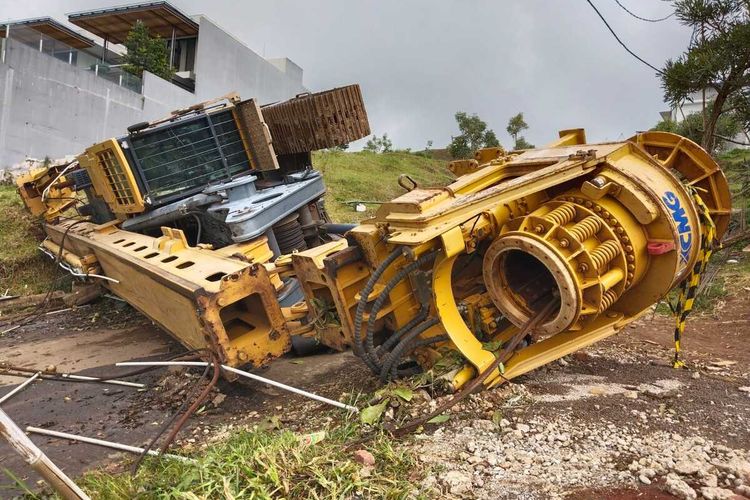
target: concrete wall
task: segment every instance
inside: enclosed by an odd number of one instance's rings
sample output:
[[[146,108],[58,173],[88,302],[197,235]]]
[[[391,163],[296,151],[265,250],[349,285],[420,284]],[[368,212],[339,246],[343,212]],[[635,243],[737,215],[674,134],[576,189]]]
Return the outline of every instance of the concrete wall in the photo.
[[[49,157],[54,158],[76,153],[94,142],[105,138],[140,119],[143,97],[100,78],[92,72],[80,69],[10,39],[6,53],[6,63],[0,67],[0,168],[9,166],[22,160],[27,156],[39,158]]]
[[[6,56],[6,64],[0,64],[0,170],[21,162],[27,157],[42,159],[46,156],[54,159],[78,153],[95,142],[126,133],[127,126],[142,121],[155,119],[164,116],[174,109],[196,103],[194,95],[148,72],[143,74],[143,94],[136,93],[103,79],[91,72],[65,63],[10,39]]]
[[[195,68],[196,78],[196,96],[202,101],[236,90],[242,98],[257,98],[261,104],[287,99],[306,91],[301,82],[301,68],[298,76],[290,76],[220,28],[204,15],[199,18],[200,26]]]

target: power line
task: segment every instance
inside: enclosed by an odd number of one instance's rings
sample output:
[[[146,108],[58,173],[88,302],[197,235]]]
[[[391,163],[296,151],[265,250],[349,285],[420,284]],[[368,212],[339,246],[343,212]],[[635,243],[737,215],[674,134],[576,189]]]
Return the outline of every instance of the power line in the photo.
[[[631,11],[620,2],[620,0],[615,0],[618,6],[619,6],[626,12],[633,17],[642,21],[654,23],[664,21],[670,18],[676,14],[674,12],[662,18],[656,19],[651,19],[642,17],[637,15]]]
[[[586,0],[586,1],[596,13],[620,45],[631,55],[635,58],[642,63],[655,71],[659,74],[663,73],[662,71],[646,61],[631,50],[619,37],[612,28],[604,17],[591,0]]]

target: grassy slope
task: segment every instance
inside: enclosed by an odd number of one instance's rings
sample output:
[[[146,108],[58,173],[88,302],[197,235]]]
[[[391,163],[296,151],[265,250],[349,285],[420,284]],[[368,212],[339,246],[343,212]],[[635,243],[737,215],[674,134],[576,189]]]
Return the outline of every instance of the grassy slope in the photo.
[[[314,166],[323,173],[328,192],[326,199],[326,207],[333,220],[339,222],[356,222],[373,213],[379,206],[375,204],[366,204],[368,211],[364,213],[356,212],[351,204],[344,203],[350,201],[387,201],[405,192],[397,183],[400,174],[408,174],[421,186],[443,185],[451,181],[452,177],[446,166],[447,162],[404,152],[376,154],[366,152],[348,153],[335,151],[331,152],[317,152],[313,159]]]
[[[8,289],[10,294],[27,294],[40,293],[46,291],[53,276],[54,268],[51,262],[36,249],[42,233],[37,220],[26,211],[14,187],[0,184],[0,289],[0,296]]]

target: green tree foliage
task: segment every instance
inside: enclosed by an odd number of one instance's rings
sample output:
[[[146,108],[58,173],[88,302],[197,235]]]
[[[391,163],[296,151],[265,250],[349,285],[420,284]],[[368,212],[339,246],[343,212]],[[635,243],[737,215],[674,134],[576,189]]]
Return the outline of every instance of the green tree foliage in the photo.
[[[674,0],[676,18],[684,25],[691,28],[695,34],[688,50],[676,59],[667,61],[660,75],[666,100],[676,107],[689,99],[691,94],[711,88],[716,91],[715,101],[710,113],[706,113],[706,124],[700,142],[704,149],[713,151],[719,120],[725,113],[734,113],[745,129],[750,128],[750,3],[746,0]]]
[[[527,123],[525,122],[522,111],[514,116],[510,118],[507,126],[506,131],[510,134],[514,141],[518,140],[518,135],[525,130],[529,128]]]
[[[388,137],[386,132],[382,137],[378,137],[377,135],[373,135],[371,139],[369,139],[363,149],[370,152],[377,153],[384,153],[391,152],[393,147],[392,142]]]
[[[685,117],[683,121],[663,120],[658,123],[652,130],[672,132],[688,138],[700,144],[704,136],[703,117],[701,113],[693,113]],[[732,138],[742,131],[742,126],[734,114],[726,113],[720,116],[717,122],[714,133],[716,136]],[[731,149],[732,145],[720,139],[714,142],[714,151],[722,151],[726,149]],[[711,111],[711,105],[707,110],[708,115]]]
[[[518,142],[518,138],[520,133],[529,128],[527,123],[525,122],[522,111],[509,119],[508,124],[506,130],[513,140],[514,144]]]
[[[451,142],[448,147],[450,153],[453,158],[470,158],[476,150],[487,147],[496,147],[500,145],[494,131],[488,128],[486,123],[475,114],[469,115],[464,112],[458,112],[454,115],[461,133],[457,136],[453,136]]]
[[[148,28],[142,21],[137,21],[124,42],[127,52],[124,56],[125,70],[140,77],[145,70],[157,75],[169,81],[175,73],[169,62],[169,49],[165,41],[159,36],[151,36]]]
[[[519,113],[509,119],[509,121],[506,130],[512,138],[514,142],[514,150],[529,149],[533,149],[534,145],[529,143],[524,137],[519,134],[530,127],[528,125],[524,120],[523,113],[519,111]]]
[[[533,149],[535,146],[527,141],[523,136],[519,136],[517,140],[515,142],[514,149],[517,150],[529,149]]]

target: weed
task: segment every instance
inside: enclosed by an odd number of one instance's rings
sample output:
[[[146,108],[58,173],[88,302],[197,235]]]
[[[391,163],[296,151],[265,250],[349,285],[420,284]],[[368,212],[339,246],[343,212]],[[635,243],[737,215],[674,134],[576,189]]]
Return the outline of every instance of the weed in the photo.
[[[345,445],[360,437],[359,427],[353,423],[348,423],[329,431],[327,439],[312,445],[303,445],[295,434],[287,431],[276,432],[243,430],[235,432],[227,440],[211,445],[197,457],[199,463],[193,464],[154,458],[146,460],[135,477],[128,474],[112,475],[102,472],[90,472],[78,482],[93,498],[112,499],[149,498],[253,498],[261,499],[282,498],[402,498],[413,497],[416,489],[415,485],[423,476],[413,456],[381,434],[365,445],[377,461],[371,469],[362,467],[351,458],[351,451],[345,451]]]
[[[0,282],[3,288],[0,293],[4,293],[6,289],[10,289],[10,294],[21,294],[40,293],[46,291],[57,274],[54,265],[38,251],[37,246],[43,234],[39,221],[25,210],[22,202],[14,187],[10,186],[0,185]]]

